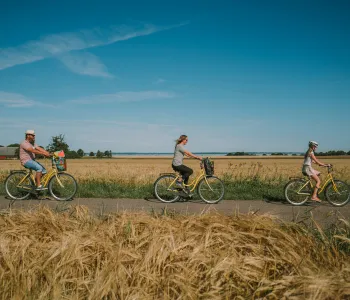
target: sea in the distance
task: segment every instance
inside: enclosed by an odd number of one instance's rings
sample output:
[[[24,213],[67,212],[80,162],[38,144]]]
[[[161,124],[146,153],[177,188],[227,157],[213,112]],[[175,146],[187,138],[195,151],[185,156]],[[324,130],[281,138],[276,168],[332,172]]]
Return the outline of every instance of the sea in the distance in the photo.
[[[173,154],[174,153],[162,152],[112,152],[112,156],[114,157],[123,156],[131,156],[129,157],[136,156],[172,156]],[[194,154],[205,157],[221,156],[225,156],[230,152],[193,152]],[[246,155],[257,156],[261,156],[266,155],[268,156],[275,152],[246,152],[245,151]],[[297,155],[301,155],[304,153],[298,152],[278,152],[284,155],[290,156]]]

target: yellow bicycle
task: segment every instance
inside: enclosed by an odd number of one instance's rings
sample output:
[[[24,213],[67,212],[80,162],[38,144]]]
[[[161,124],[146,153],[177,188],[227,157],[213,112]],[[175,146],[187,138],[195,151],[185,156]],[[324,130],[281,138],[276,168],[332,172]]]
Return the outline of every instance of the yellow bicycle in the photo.
[[[214,171],[213,162],[210,162],[207,157],[208,164],[200,163],[201,170],[197,177],[190,183],[184,186],[188,190],[187,194],[182,188],[180,188],[176,185],[176,181],[182,176],[178,173],[161,173],[159,178],[155,181],[154,186],[154,193],[157,198],[161,201],[167,203],[177,202],[181,198],[187,198],[194,192],[196,188],[199,196],[204,202],[212,204],[217,203],[224,198],[225,188],[223,182],[217,177],[213,175]],[[212,168],[207,167],[210,164]]]
[[[77,182],[73,176],[63,171],[59,171],[57,165],[56,157],[54,156],[52,159],[52,168],[47,173],[43,175],[41,179],[41,183],[43,187],[43,191],[48,190],[52,197],[57,200],[62,201],[69,200],[73,198],[77,191]],[[11,170],[10,175],[6,178],[5,183],[5,188],[7,195],[11,198],[15,200],[23,200],[28,198],[30,194],[37,194],[39,191],[36,190],[35,179],[32,170]]]
[[[333,167],[332,165],[327,166],[328,172],[326,179],[321,187],[318,192],[320,195],[324,190],[324,195],[328,202],[335,206],[344,206],[349,202],[350,198],[350,190],[348,185],[344,182],[340,180],[334,179],[332,175]],[[286,200],[293,205],[302,205],[309,199],[312,194],[314,187],[313,183],[310,177],[304,176],[308,179],[298,178],[293,178],[285,185],[284,192]]]

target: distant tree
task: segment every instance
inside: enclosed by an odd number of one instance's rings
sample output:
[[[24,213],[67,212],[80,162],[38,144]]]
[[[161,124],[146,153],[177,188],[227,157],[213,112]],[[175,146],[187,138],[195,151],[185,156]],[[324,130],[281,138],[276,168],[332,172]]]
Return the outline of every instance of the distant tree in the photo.
[[[104,156],[109,157],[109,151],[107,149],[104,153]]]
[[[70,152],[69,150],[67,154],[66,152],[66,158],[74,159],[81,158],[81,157],[76,151],[72,150],[70,150]]]
[[[95,156],[94,152],[91,151],[89,154],[90,157],[94,157]]]
[[[46,150],[50,152],[53,152],[63,150],[67,155],[69,151],[69,147],[68,145],[65,141],[65,136],[61,134],[57,135],[59,136],[53,136],[52,139],[51,143],[47,146]]]
[[[0,147],[5,147],[2,145],[0,145]]]
[[[251,155],[250,153],[242,152],[232,152],[230,153],[229,153],[225,156],[251,156]]]
[[[103,151],[102,153],[99,149],[96,154],[96,157],[99,158],[103,158]]]
[[[20,144],[16,143],[12,144],[11,144],[6,147],[20,147]]]
[[[348,150],[347,155],[350,155],[350,151],[349,152]]]
[[[82,149],[78,149],[77,152],[77,154],[80,156],[78,157],[83,157],[85,153],[84,152]]]
[[[271,155],[278,156],[283,156],[284,154],[280,152],[274,152],[276,153],[271,153]]]
[[[109,157],[112,158],[112,151],[110,149],[109,153]]]

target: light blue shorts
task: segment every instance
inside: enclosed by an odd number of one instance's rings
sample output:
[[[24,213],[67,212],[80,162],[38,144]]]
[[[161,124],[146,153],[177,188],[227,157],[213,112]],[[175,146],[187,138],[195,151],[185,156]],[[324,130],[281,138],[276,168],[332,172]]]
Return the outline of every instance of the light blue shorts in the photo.
[[[31,160],[27,161],[24,165],[24,167],[35,171],[38,172],[42,172],[42,174],[46,174],[47,172],[45,168],[39,163],[33,160]]]

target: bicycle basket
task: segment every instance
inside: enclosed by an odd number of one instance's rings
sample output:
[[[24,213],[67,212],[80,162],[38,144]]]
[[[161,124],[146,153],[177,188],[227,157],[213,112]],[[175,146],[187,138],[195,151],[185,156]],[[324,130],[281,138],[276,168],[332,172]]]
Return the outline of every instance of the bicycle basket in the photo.
[[[52,159],[52,165],[56,167],[58,171],[65,171],[67,170],[67,166],[65,156],[63,151],[56,151]]]
[[[206,158],[202,160],[204,161],[203,162],[205,170],[206,175],[209,175],[210,176],[214,174],[214,162],[209,159],[210,158]]]

